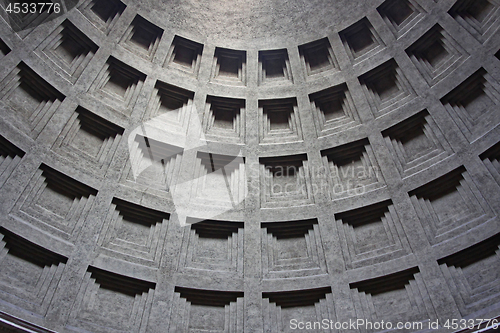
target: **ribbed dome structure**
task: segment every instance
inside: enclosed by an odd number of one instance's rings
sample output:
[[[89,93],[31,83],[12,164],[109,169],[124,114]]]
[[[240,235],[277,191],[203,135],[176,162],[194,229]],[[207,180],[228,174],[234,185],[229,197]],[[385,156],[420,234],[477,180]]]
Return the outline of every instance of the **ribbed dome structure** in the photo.
[[[57,0],[61,13],[2,13],[0,32],[0,332],[158,332],[428,332],[475,331],[488,326],[477,319],[500,319],[500,4],[498,0],[278,0],[209,1]],[[0,2],[4,9],[13,2]]]

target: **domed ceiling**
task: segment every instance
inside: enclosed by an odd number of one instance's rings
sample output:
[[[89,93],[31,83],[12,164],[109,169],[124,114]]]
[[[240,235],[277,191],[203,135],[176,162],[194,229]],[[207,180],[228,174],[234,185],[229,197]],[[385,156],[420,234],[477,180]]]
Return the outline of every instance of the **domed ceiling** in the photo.
[[[500,318],[500,3],[496,0],[325,0],[253,1],[67,0],[59,14],[1,16],[0,31],[0,327],[21,327],[25,332],[102,333],[296,332],[318,324],[327,331],[350,332],[348,322],[391,323],[379,329],[360,324],[354,332],[400,332],[399,324],[408,324],[407,332],[454,332],[472,319]],[[487,324],[474,320],[476,331]]]
[[[359,0],[355,1],[341,0],[330,1],[326,0],[273,0],[211,1],[207,0],[167,1],[148,0],[140,2],[140,8],[155,20],[162,21],[178,31],[186,31],[215,42],[225,42],[229,39],[252,43],[265,41],[269,43],[302,38],[308,38],[312,39],[325,35],[333,30],[340,30],[347,27],[377,7],[382,1]]]

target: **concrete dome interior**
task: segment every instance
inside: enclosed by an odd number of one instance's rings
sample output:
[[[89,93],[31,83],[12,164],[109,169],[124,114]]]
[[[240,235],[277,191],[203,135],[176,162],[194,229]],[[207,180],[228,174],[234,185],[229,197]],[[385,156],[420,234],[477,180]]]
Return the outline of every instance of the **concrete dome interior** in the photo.
[[[346,28],[361,18],[381,4],[380,0],[374,1],[362,0],[358,1],[292,0],[288,1],[278,0],[270,1],[264,0],[222,1],[215,2],[206,0],[174,1],[152,0],[141,2],[140,7],[153,20],[168,21],[168,26],[178,31],[184,31],[197,34],[204,41],[209,41],[233,47],[234,43],[249,42],[252,46],[256,43],[270,43],[297,42],[298,38],[305,38],[310,41],[326,36],[329,32]]]
[[[498,318],[500,312],[500,2],[496,0],[379,0],[373,1],[279,0],[207,1],[60,0],[60,14],[1,13],[0,46],[0,332],[298,332],[304,332],[457,331],[472,325],[470,320]],[[486,326],[476,321],[468,333]],[[358,319],[358,326],[345,325]]]

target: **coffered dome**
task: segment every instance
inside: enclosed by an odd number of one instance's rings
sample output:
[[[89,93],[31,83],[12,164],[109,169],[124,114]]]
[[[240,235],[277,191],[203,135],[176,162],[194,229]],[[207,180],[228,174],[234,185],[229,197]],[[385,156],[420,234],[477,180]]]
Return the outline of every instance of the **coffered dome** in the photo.
[[[398,322],[409,332],[426,331],[446,332],[464,329],[466,320],[498,318],[500,311],[500,51],[500,4],[495,0],[394,0],[360,1],[291,0],[193,1],[74,0],[58,2],[61,13],[4,13],[0,22],[0,332],[278,332],[314,331],[399,332]],[[478,322],[466,333],[486,327]],[[345,324],[360,320],[354,330]]]

